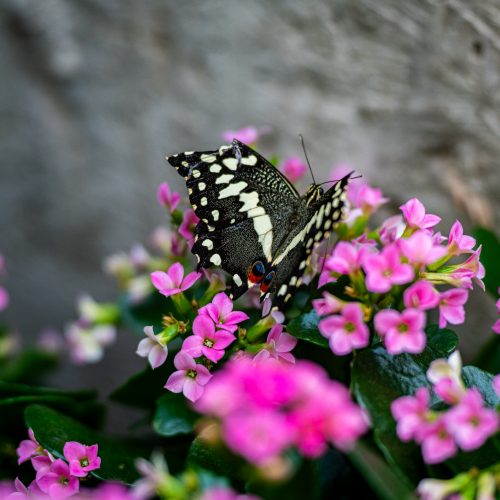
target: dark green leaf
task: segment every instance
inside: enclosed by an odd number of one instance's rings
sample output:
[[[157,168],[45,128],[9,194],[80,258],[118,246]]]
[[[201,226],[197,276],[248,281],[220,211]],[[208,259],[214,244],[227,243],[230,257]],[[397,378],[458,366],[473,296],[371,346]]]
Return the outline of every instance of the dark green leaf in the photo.
[[[481,369],[492,373],[496,373],[500,368],[500,335],[492,335],[489,339],[483,346],[475,359],[473,364]]]
[[[493,375],[482,370],[474,366],[465,366],[462,372],[462,376],[466,387],[475,387],[480,391],[487,405],[492,408],[496,408],[500,402],[500,399],[493,388]]]
[[[85,390],[67,391],[46,387],[35,386],[9,382],[0,381],[0,399],[19,396],[35,395],[42,396],[65,396],[80,401],[85,401],[95,399],[97,398],[97,391],[93,390]]]
[[[189,406],[185,397],[181,394],[175,394],[167,391],[157,402],[157,409],[153,421],[154,428],[158,434],[169,437],[175,436],[181,434],[189,434],[193,432],[193,426],[198,416]]]
[[[286,328],[289,333],[299,339],[319,345],[319,346],[328,348],[329,344],[327,339],[321,335],[318,329],[318,325],[319,317],[313,309],[309,312],[301,315],[291,321]]]
[[[162,317],[173,310],[173,304],[170,300],[155,291],[148,296],[148,297],[138,304],[131,302],[129,297],[125,294],[120,297],[119,304],[122,322],[125,326],[138,335],[143,336],[144,334],[143,330],[145,326],[152,325],[156,333],[163,329],[162,322]]]
[[[486,228],[478,227],[473,230],[473,235],[476,239],[478,244],[482,244],[482,249],[480,259],[485,268],[486,272],[484,279],[485,286],[489,293],[498,298],[498,288],[500,285],[500,266],[498,261],[500,254],[500,241],[496,234]]]
[[[188,461],[216,474],[237,479],[241,479],[239,476],[240,470],[244,465],[243,460],[229,452],[225,447],[218,443],[210,444],[201,437],[196,437],[191,444],[188,455]]]
[[[24,350],[17,356],[1,363],[0,370],[0,380],[7,382],[14,382],[30,384],[31,383],[39,383],[43,376],[57,367],[58,361],[56,355],[29,348]]]

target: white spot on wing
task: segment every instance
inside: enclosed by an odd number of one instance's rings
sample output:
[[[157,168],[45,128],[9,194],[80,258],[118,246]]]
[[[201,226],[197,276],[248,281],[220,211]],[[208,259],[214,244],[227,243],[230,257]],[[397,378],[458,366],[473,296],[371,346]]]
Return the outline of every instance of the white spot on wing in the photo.
[[[216,156],[213,154],[202,154],[200,157],[201,161],[202,161],[206,163],[212,163],[216,161]]]
[[[205,239],[202,244],[204,246],[209,250],[212,250],[214,246],[212,241],[208,239]]]
[[[201,174],[200,171],[195,169],[195,170],[192,171],[192,176],[195,178],[199,178]]]
[[[240,201],[244,204],[243,205],[240,209],[239,212],[243,212],[248,211],[257,207],[259,202],[259,196],[257,192],[252,192],[248,193],[241,193],[239,197]]]
[[[198,189],[201,191],[205,190],[206,186],[206,184],[202,182],[201,181],[198,185]]]
[[[210,257],[210,262],[218,266],[221,264],[221,258],[219,254],[215,254]]]
[[[214,221],[218,221],[219,219],[219,211],[217,210],[213,210],[211,213]]]
[[[256,164],[257,162],[257,158],[255,155],[251,155],[248,157],[242,157],[241,159],[241,163],[246,165],[250,165],[251,166]]]
[[[211,173],[219,173],[222,169],[221,165],[217,164],[212,164],[209,169]]]
[[[206,197],[202,197],[200,201],[200,202],[202,206],[206,206],[208,202],[207,198]]]
[[[239,287],[243,286],[242,285],[242,281],[239,275],[238,274],[234,274],[236,275],[233,275],[233,280],[235,284]]]
[[[237,159],[235,158],[227,158],[223,160],[223,164],[228,168],[231,170],[236,170],[238,166],[239,163]]]
[[[221,199],[233,196],[236,196],[249,185],[245,182],[241,181],[230,185],[219,192],[218,200],[219,199]]]
[[[217,184],[224,184],[222,183],[228,184],[234,177],[234,175],[230,174],[224,174],[217,178],[216,183]]]
[[[277,294],[279,296],[285,295],[287,290],[287,287],[284,283],[280,288]]]

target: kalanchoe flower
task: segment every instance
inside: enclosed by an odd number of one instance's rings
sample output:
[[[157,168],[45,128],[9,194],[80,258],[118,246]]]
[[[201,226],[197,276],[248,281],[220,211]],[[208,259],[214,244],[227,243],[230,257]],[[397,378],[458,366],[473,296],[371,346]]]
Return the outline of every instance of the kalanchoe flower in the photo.
[[[157,192],[157,196],[159,203],[167,208],[169,212],[173,212],[177,207],[181,200],[181,196],[178,192],[172,191],[168,183],[163,181],[158,187]]]
[[[423,329],[425,325],[425,314],[421,311],[409,308],[401,312],[393,310],[382,310],[376,314],[374,322],[375,328],[383,340],[387,351],[391,354],[399,354],[404,352],[415,353],[419,353],[424,350],[426,343],[426,337]]]
[[[213,486],[203,491],[198,500],[260,500],[260,498],[253,495],[240,495],[230,488],[225,486]]]
[[[458,403],[466,391],[461,377],[462,363],[459,351],[455,351],[450,355],[448,359],[438,359],[433,361],[430,365],[426,375],[428,379],[434,386],[434,390],[439,397],[444,401],[450,404],[454,404]]]
[[[44,455],[45,451],[41,445],[37,441],[31,428],[29,428],[28,431],[29,439],[21,441],[16,451],[18,458],[18,463],[19,465],[35,456]]]
[[[142,497],[133,496],[132,492],[127,487],[120,483],[110,482],[103,482],[95,488],[89,491],[88,497],[80,495],[83,500],[138,500],[138,498],[146,498]]]
[[[318,325],[319,330],[321,334],[329,339],[329,344],[333,353],[339,355],[345,355],[351,352],[355,349],[366,347],[369,343],[369,330],[363,319],[363,311],[360,303],[348,303],[343,308],[340,315],[333,315],[321,320]]]
[[[184,213],[182,222],[179,227],[179,232],[182,237],[188,242],[189,247],[191,247],[193,243],[194,239],[194,233],[195,227],[199,221],[199,219],[196,215],[192,209],[187,209]]]
[[[199,309],[199,315],[207,315],[215,323],[217,327],[232,332],[236,331],[238,327],[237,325],[243,321],[247,320],[250,317],[245,313],[237,311],[233,311],[233,301],[224,293],[222,292],[215,295],[211,303]]]
[[[77,477],[73,476],[70,472],[69,466],[61,459],[56,459],[51,465],[50,469],[41,473],[37,472],[36,482],[41,491],[47,494],[50,498],[57,499],[63,499],[72,496],[78,492],[80,483]]]
[[[182,346],[182,351],[194,358],[199,357],[203,355],[212,362],[216,363],[224,356],[225,350],[235,339],[235,335],[225,330],[216,330],[214,323],[208,316],[202,315],[198,315],[193,322],[193,334],[185,339]]]
[[[65,459],[68,461],[70,474],[77,477],[83,477],[87,476],[89,472],[100,468],[101,463],[101,459],[98,455],[98,445],[96,444],[89,446],[84,445],[75,441],[70,441],[64,444],[63,452]]]
[[[159,226],[151,233],[151,243],[156,249],[165,254],[175,256],[181,256],[185,253],[186,247],[184,239],[179,237],[179,233],[164,227]]]
[[[404,218],[409,227],[419,229],[428,229],[433,227],[441,221],[441,218],[436,215],[430,214],[426,214],[424,205],[417,199],[413,198],[406,202],[406,203],[399,207],[402,210]]]
[[[314,299],[312,302],[314,309],[319,316],[324,316],[330,314],[335,314],[341,311],[342,307],[344,306],[344,302],[339,299],[328,292],[323,292],[323,298],[318,299]]]
[[[430,235],[423,231],[417,231],[408,238],[402,238],[398,240],[399,247],[402,253],[408,260],[412,264],[422,268],[437,261],[447,254],[446,248],[436,245]]]
[[[401,262],[401,255],[396,245],[392,244],[384,248],[380,254],[373,254],[369,253],[364,256],[362,264],[364,269],[367,274],[366,281],[366,286],[369,291],[377,293],[384,293],[390,290],[393,285],[400,285],[405,284],[413,280],[414,276],[414,270],[410,265]]]
[[[7,291],[2,287],[0,287],[0,311],[6,309],[9,303],[9,296]]]
[[[402,216],[400,215],[396,215],[386,219],[383,223],[379,231],[379,238],[383,245],[387,245],[396,241],[403,235],[405,227]]]
[[[132,485],[133,498],[140,499],[147,499],[156,496],[159,491],[165,490],[168,486],[170,479],[169,471],[164,456],[158,452],[152,454],[151,461],[139,457],[135,462],[136,468],[141,475],[141,478]]]
[[[365,215],[370,215],[378,209],[382,205],[388,202],[389,200],[383,196],[381,190],[367,185],[361,185],[353,197],[353,195],[349,190],[349,199],[354,207],[360,208]]]
[[[476,240],[469,236],[463,234],[463,228],[461,223],[457,219],[452,226],[448,238],[448,245],[447,250],[449,255],[453,256],[458,255],[465,253],[473,253],[473,249],[476,244]]]
[[[280,167],[280,171],[293,183],[297,182],[303,177],[307,170],[306,164],[298,157],[293,156],[287,158]]]
[[[429,423],[430,408],[429,410],[430,399],[429,390],[425,387],[421,387],[416,390],[415,396],[403,396],[393,401],[391,405],[391,411],[393,416],[397,422],[397,436],[404,442],[412,440],[420,441],[423,431]]]
[[[499,398],[500,396],[500,374],[499,374],[495,376],[494,375],[492,383],[494,390]]]
[[[157,271],[151,273],[151,280],[153,284],[159,291],[159,292],[167,297],[180,293],[190,288],[200,277],[202,273],[192,272],[184,277],[184,269],[181,263],[174,263],[168,270],[167,272]]]
[[[453,436],[448,429],[446,415],[442,414],[437,417],[437,419],[430,423],[426,427],[421,438],[422,453],[424,460],[428,464],[432,464],[439,463],[453,456],[457,453],[457,447]]]
[[[116,328],[111,325],[99,325],[92,327],[88,327],[78,323],[71,323],[65,331],[65,336],[68,342],[71,357],[73,362],[77,364],[90,363],[96,363],[102,359],[104,352],[104,347],[114,343],[116,336]]]
[[[165,388],[175,393],[183,392],[185,397],[194,402],[200,398],[204,391],[204,387],[209,381],[212,376],[206,367],[200,364],[196,364],[193,358],[185,352],[181,351],[174,357],[174,365],[178,370],[171,374],[166,383]]]
[[[460,475],[465,479],[465,484],[469,482],[470,480],[468,473],[464,473],[457,476],[451,480],[425,479],[421,480],[418,485],[417,490],[420,500],[442,500],[451,499],[455,497],[452,493],[458,492],[460,489],[460,484],[456,482]]]
[[[297,343],[297,339],[291,335],[283,331],[283,326],[280,324],[276,324],[269,332],[264,348],[254,357],[255,361],[258,361],[269,358],[273,358],[279,360],[283,360],[290,363],[295,363],[295,359],[291,352],[295,347]]]
[[[142,357],[147,357],[152,369],[156,369],[166,361],[168,353],[168,348],[163,337],[160,335],[155,335],[152,326],[147,326],[143,328],[147,338],[141,340],[138,345],[136,353]]]
[[[340,241],[335,247],[332,253],[332,255],[325,260],[325,270],[334,272],[343,275],[349,275],[360,269],[362,257],[366,252],[364,246],[357,246],[348,242]]]
[[[248,126],[235,131],[231,130],[226,131],[221,135],[224,141],[232,142],[233,139],[236,139],[248,145],[252,145],[256,143],[259,138],[259,131],[256,127]]]
[[[439,328],[444,328],[449,323],[454,325],[463,323],[465,319],[465,311],[463,306],[467,302],[468,296],[468,291],[463,289],[452,289],[441,293],[439,307]]]
[[[439,292],[427,281],[417,281],[405,290],[403,295],[405,307],[423,310],[433,309],[438,305],[440,298]]]

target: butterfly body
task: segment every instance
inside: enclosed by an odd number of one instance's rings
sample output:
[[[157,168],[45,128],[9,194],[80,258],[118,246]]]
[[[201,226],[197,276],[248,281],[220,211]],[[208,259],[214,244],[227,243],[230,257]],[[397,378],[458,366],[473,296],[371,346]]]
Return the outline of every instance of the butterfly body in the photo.
[[[260,286],[262,300],[269,295],[273,295],[273,305],[279,308],[290,298],[295,287],[299,286],[310,254],[315,244],[328,236],[333,226],[341,220],[346,188],[350,176],[341,179],[325,193],[319,185],[311,185],[304,196],[300,196],[293,186],[279,171],[257,152],[235,139],[231,146],[221,146],[218,150],[201,152],[186,152],[166,158],[185,179],[190,201],[196,214],[200,219],[195,231],[195,242],[191,250],[198,260],[198,268],[220,266],[232,276],[232,297],[236,299],[250,287],[256,285]]]

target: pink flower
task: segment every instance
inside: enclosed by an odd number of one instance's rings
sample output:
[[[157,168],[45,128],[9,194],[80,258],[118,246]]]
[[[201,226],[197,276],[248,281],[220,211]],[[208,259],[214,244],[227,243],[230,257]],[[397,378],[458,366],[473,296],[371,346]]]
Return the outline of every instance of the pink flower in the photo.
[[[298,157],[293,156],[287,158],[280,167],[280,171],[293,183],[297,182],[303,177],[307,170],[307,165]]]
[[[182,222],[179,227],[179,233],[182,235],[191,247],[194,239],[194,232],[195,228],[199,221],[199,219],[195,213],[192,209],[187,209],[184,213]]]
[[[90,490],[88,498],[94,500],[134,500],[138,500],[138,497],[134,497],[130,491],[124,485],[120,483],[109,482],[105,482],[100,484],[96,489]]]
[[[291,446],[294,438],[294,432],[293,427],[289,425],[284,415],[269,410],[259,412],[255,414],[249,411],[242,411],[229,416],[224,422],[223,429],[223,437],[228,446],[251,462],[260,465],[278,456],[286,449]]]
[[[283,331],[283,327],[281,324],[277,324],[272,327],[269,333],[264,347],[254,358],[255,361],[261,361],[264,359],[273,358],[279,360],[283,360],[290,363],[295,363],[295,359],[291,352],[295,347],[297,343],[297,339],[291,335]]]
[[[380,206],[388,202],[390,199],[383,197],[381,189],[371,187],[367,185],[361,185],[354,196],[348,197],[355,207],[361,208],[364,214],[369,215],[376,211]]]
[[[429,390],[425,387],[421,387],[416,390],[415,396],[403,396],[393,401],[391,405],[391,412],[397,423],[397,435],[401,440],[406,442],[412,440],[420,441],[423,431],[428,427],[430,412],[429,407],[430,399]]]
[[[380,227],[379,234],[380,240],[384,246],[393,243],[397,240],[403,235],[405,227],[401,214],[387,218]]]
[[[434,392],[444,401],[450,404],[457,404],[462,398],[466,391],[461,377],[462,365],[461,357],[459,351],[455,351],[450,355],[448,359],[439,359],[432,361],[426,374],[427,378],[433,385]]]
[[[364,269],[367,274],[366,281],[366,286],[369,291],[377,293],[384,293],[390,290],[393,285],[399,285],[407,283],[413,280],[414,276],[414,270],[410,265],[402,263],[399,251],[396,245],[392,244],[384,248],[380,254],[371,254],[369,253],[364,256],[362,264]]]
[[[171,374],[166,383],[165,388],[175,393],[183,392],[184,396],[191,401],[194,402],[200,398],[204,391],[204,387],[209,381],[212,376],[206,367],[200,364],[196,364],[193,358],[185,352],[181,350],[174,358],[174,364],[178,371]]]
[[[132,488],[132,499],[143,500],[157,496],[159,489],[165,487],[171,479],[165,459],[161,452],[157,451],[152,453],[151,461],[141,458],[135,459],[135,466],[142,477],[133,483]]]
[[[198,313],[201,315],[207,315],[215,323],[217,327],[234,333],[238,327],[237,325],[243,321],[247,320],[249,316],[243,312],[233,311],[233,303],[229,297],[224,293],[222,292],[215,295],[211,303],[199,309]]]
[[[167,297],[183,292],[192,286],[200,277],[202,273],[195,272],[191,272],[184,278],[184,269],[181,263],[176,262],[170,267],[167,272],[157,271],[151,273],[151,280],[153,284],[161,293]]]
[[[100,468],[101,463],[101,459],[98,455],[98,445],[96,444],[89,446],[73,441],[70,441],[64,444],[63,453],[65,458],[68,462],[71,475],[78,477],[86,477],[90,471]]]
[[[340,315],[333,315],[321,320],[318,325],[319,330],[322,335],[328,338],[330,347],[333,353],[337,355],[345,355],[351,352],[355,349],[366,347],[369,343],[369,330],[363,319],[363,311],[360,303],[347,303],[343,308]]]
[[[457,288],[446,291],[440,294],[439,313],[439,328],[444,328],[449,323],[454,325],[463,323],[465,319],[465,314],[464,305],[468,299],[468,291],[466,290]]]
[[[233,139],[236,139],[248,145],[255,144],[259,138],[259,132],[257,128],[251,126],[247,126],[235,131],[230,130],[223,132],[222,137],[224,141],[232,142]]]
[[[499,319],[492,325],[492,329],[495,333],[500,334],[500,319]]]
[[[498,397],[499,396],[500,398],[500,374],[494,376],[492,382],[493,387]]]
[[[446,414],[442,414],[434,421],[427,426],[421,439],[422,453],[424,460],[427,464],[433,464],[441,462],[453,456],[457,453],[457,449],[455,441],[446,424]]]
[[[16,451],[18,456],[18,463],[19,465],[33,457],[46,454],[43,447],[38,443],[31,428],[28,429],[29,440],[22,440],[19,446]]]
[[[78,492],[80,483],[77,477],[71,475],[69,467],[63,460],[57,458],[51,465],[50,469],[41,473],[37,473],[36,482],[41,491],[47,494],[51,499],[63,499],[72,496]]]
[[[428,229],[433,227],[441,221],[441,218],[432,214],[426,214],[424,205],[417,199],[413,198],[408,201],[399,207],[402,211],[405,219],[408,225],[413,228],[424,229]]]
[[[345,303],[339,300],[339,299],[328,292],[323,292],[323,298],[318,299],[314,299],[312,302],[314,309],[319,316],[325,316],[325,315],[338,313],[342,308]]]
[[[432,264],[447,254],[446,248],[436,245],[433,240],[432,236],[423,231],[417,231],[408,238],[402,238],[398,240],[399,247],[402,253],[408,260],[412,264],[422,267],[428,264]]]
[[[184,340],[182,347],[182,351],[194,358],[200,357],[202,354],[211,361],[216,363],[224,356],[225,348],[235,340],[235,336],[230,332],[223,330],[216,331],[213,321],[207,316],[203,315],[198,315],[193,322],[193,333],[195,334],[188,337]]]
[[[422,310],[426,310],[434,308],[438,305],[440,296],[438,291],[427,281],[417,281],[404,291],[403,297],[405,307],[418,309]]]
[[[348,242],[340,241],[335,247],[331,256],[326,259],[324,268],[342,275],[349,275],[360,269],[362,257],[366,252],[363,246],[356,246]]]
[[[6,309],[9,303],[9,296],[7,291],[2,287],[0,287],[0,311]]]
[[[76,322],[67,326],[65,333],[65,337],[68,343],[71,359],[76,364],[95,363],[101,360],[104,354],[104,347],[114,343],[116,336],[116,328],[112,325],[97,325],[92,327],[88,327],[83,324]]]
[[[473,249],[476,244],[476,240],[469,236],[463,234],[463,228],[461,223],[457,219],[452,226],[448,238],[448,246],[447,250],[450,255],[459,255],[465,253],[472,253]]]
[[[138,345],[136,353],[142,357],[147,357],[152,369],[155,369],[160,366],[166,361],[168,353],[168,348],[163,339],[160,335],[155,335],[152,326],[147,326],[143,328],[147,338],[141,340]]]
[[[425,314],[421,311],[409,308],[400,313],[394,310],[381,310],[375,317],[374,324],[377,331],[383,339],[387,351],[391,354],[399,354],[403,352],[415,353],[419,353],[424,350],[426,343],[426,336],[423,330],[425,323]]]
[[[488,438],[497,432],[499,427],[500,422],[497,412],[493,409],[485,407],[481,394],[476,388],[468,389],[466,394],[462,397],[460,403],[449,410],[445,415],[447,426],[450,431],[453,435],[457,443],[463,450],[468,451],[478,448],[484,444]]]
[[[181,200],[181,196],[178,192],[172,191],[168,183],[164,182],[158,186],[157,193],[157,198],[160,204],[164,206],[172,213],[176,208]]]

